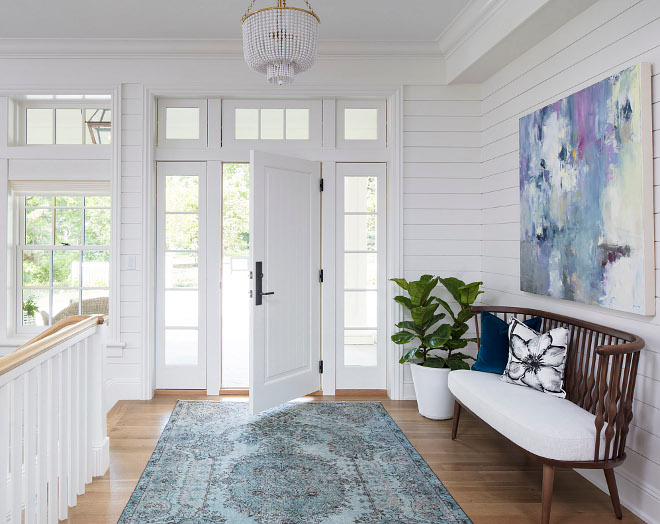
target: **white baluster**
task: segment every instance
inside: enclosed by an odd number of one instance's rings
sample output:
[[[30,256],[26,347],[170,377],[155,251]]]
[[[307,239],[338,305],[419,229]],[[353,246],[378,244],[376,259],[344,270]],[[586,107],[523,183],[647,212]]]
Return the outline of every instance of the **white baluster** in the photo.
[[[77,345],[68,350],[70,355],[71,363],[71,376],[68,387],[69,393],[69,433],[70,437],[69,458],[68,506],[72,507],[77,504],[79,448],[79,435],[78,431],[79,419],[78,401],[79,393],[78,389],[79,371],[79,354]]]
[[[87,477],[87,455],[88,451],[87,440],[87,423],[86,418],[87,414],[86,401],[86,387],[87,365],[87,338],[77,344],[78,356],[78,417],[78,494],[81,495],[85,493],[85,485]]]
[[[58,513],[61,520],[66,519],[68,514],[68,494],[69,472],[69,450],[70,442],[69,438],[70,396],[71,370],[70,347],[62,353],[59,396],[60,415],[59,430],[59,455],[58,459],[59,485],[59,496]]]
[[[12,491],[11,518],[10,523],[22,523],[23,489],[22,489],[23,427],[24,391],[25,376],[21,376],[12,381],[12,399],[11,406],[12,410],[11,423],[12,428],[11,439],[11,485]]]
[[[28,524],[35,522],[35,504],[37,489],[36,485],[37,479],[36,450],[37,433],[38,397],[38,368],[34,368],[27,373],[27,386],[25,398],[25,406],[24,419],[25,423],[24,440],[24,484],[25,494],[24,498],[25,518],[25,523]]]
[[[61,404],[60,384],[61,384],[60,376],[62,372],[62,355],[60,354],[52,359],[50,374],[49,392],[48,431],[47,443],[48,447],[48,458],[47,462],[48,466],[47,476],[48,482],[48,524],[57,524],[58,520],[58,480],[59,472],[58,468],[59,460],[59,443],[60,431],[59,433],[60,421],[59,412]]]
[[[48,415],[51,391],[52,373],[52,359],[49,359],[39,366],[40,373],[38,384],[39,391],[38,400],[38,425],[37,429],[38,441],[38,445],[37,458],[38,456],[37,509],[36,518],[39,523],[45,522],[47,518],[48,446],[50,436],[48,429]]]
[[[11,417],[10,412],[10,385],[6,385],[0,388],[0,522],[6,522],[9,514],[9,491],[8,486],[9,474],[10,446]]]

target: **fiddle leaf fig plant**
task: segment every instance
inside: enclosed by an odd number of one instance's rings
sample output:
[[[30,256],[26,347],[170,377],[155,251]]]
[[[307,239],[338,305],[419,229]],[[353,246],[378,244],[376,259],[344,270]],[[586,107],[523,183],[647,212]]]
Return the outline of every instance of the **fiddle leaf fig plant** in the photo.
[[[474,316],[471,307],[481,293],[482,282],[475,282],[468,284],[454,277],[445,278],[424,275],[414,282],[399,278],[390,279],[409,294],[409,296],[398,296],[393,299],[408,310],[412,319],[399,322],[396,326],[401,330],[391,337],[394,343],[404,345],[419,340],[417,346],[405,352],[399,362],[403,364],[421,358],[421,365],[426,367],[458,369],[469,369],[470,365],[465,361],[474,358],[459,351],[467,346],[469,342],[476,342],[475,338],[462,338],[469,329],[467,322]],[[447,302],[431,294],[438,284],[442,284],[461,308],[456,314]],[[448,313],[451,321],[437,326],[440,321],[446,318]],[[436,312],[441,305],[446,312]],[[442,356],[436,352],[443,352]]]

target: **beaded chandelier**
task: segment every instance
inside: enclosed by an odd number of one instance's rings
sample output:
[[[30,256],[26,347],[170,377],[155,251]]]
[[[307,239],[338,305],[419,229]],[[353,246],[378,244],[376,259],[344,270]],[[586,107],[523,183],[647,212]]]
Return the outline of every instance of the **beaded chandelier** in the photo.
[[[288,7],[285,0],[278,0],[277,6],[252,11],[255,1],[253,0],[242,19],[243,44],[245,60],[251,69],[267,76],[268,82],[275,85],[292,84],[295,75],[306,71],[314,64],[317,54],[317,36],[320,19],[314,12],[308,0],[304,0],[308,9]]]

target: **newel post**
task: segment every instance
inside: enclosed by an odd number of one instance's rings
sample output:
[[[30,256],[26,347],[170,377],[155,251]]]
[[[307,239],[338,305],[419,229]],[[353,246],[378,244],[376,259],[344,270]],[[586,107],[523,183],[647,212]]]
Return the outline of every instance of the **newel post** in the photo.
[[[88,370],[87,374],[89,401],[88,405],[89,413],[88,412],[90,447],[90,454],[93,476],[104,476],[109,466],[109,439],[107,435],[107,423],[104,405],[104,398],[105,382],[103,369],[105,349],[107,341],[108,325],[105,323],[97,326],[95,332],[88,340],[89,347]]]

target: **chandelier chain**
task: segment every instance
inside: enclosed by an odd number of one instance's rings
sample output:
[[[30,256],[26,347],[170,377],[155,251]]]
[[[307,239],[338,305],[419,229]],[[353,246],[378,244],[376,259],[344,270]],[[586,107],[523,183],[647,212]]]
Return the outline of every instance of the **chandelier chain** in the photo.
[[[243,19],[247,18],[247,17],[250,13],[256,1],[257,0],[252,0],[243,17]],[[314,13],[314,10],[309,1],[310,0],[305,0],[305,3],[311,12]],[[286,0],[277,0],[280,7],[282,3],[286,8]]]
[[[257,0],[252,0],[252,1],[246,11],[243,18],[244,19],[246,18],[252,9],[256,1]]]

